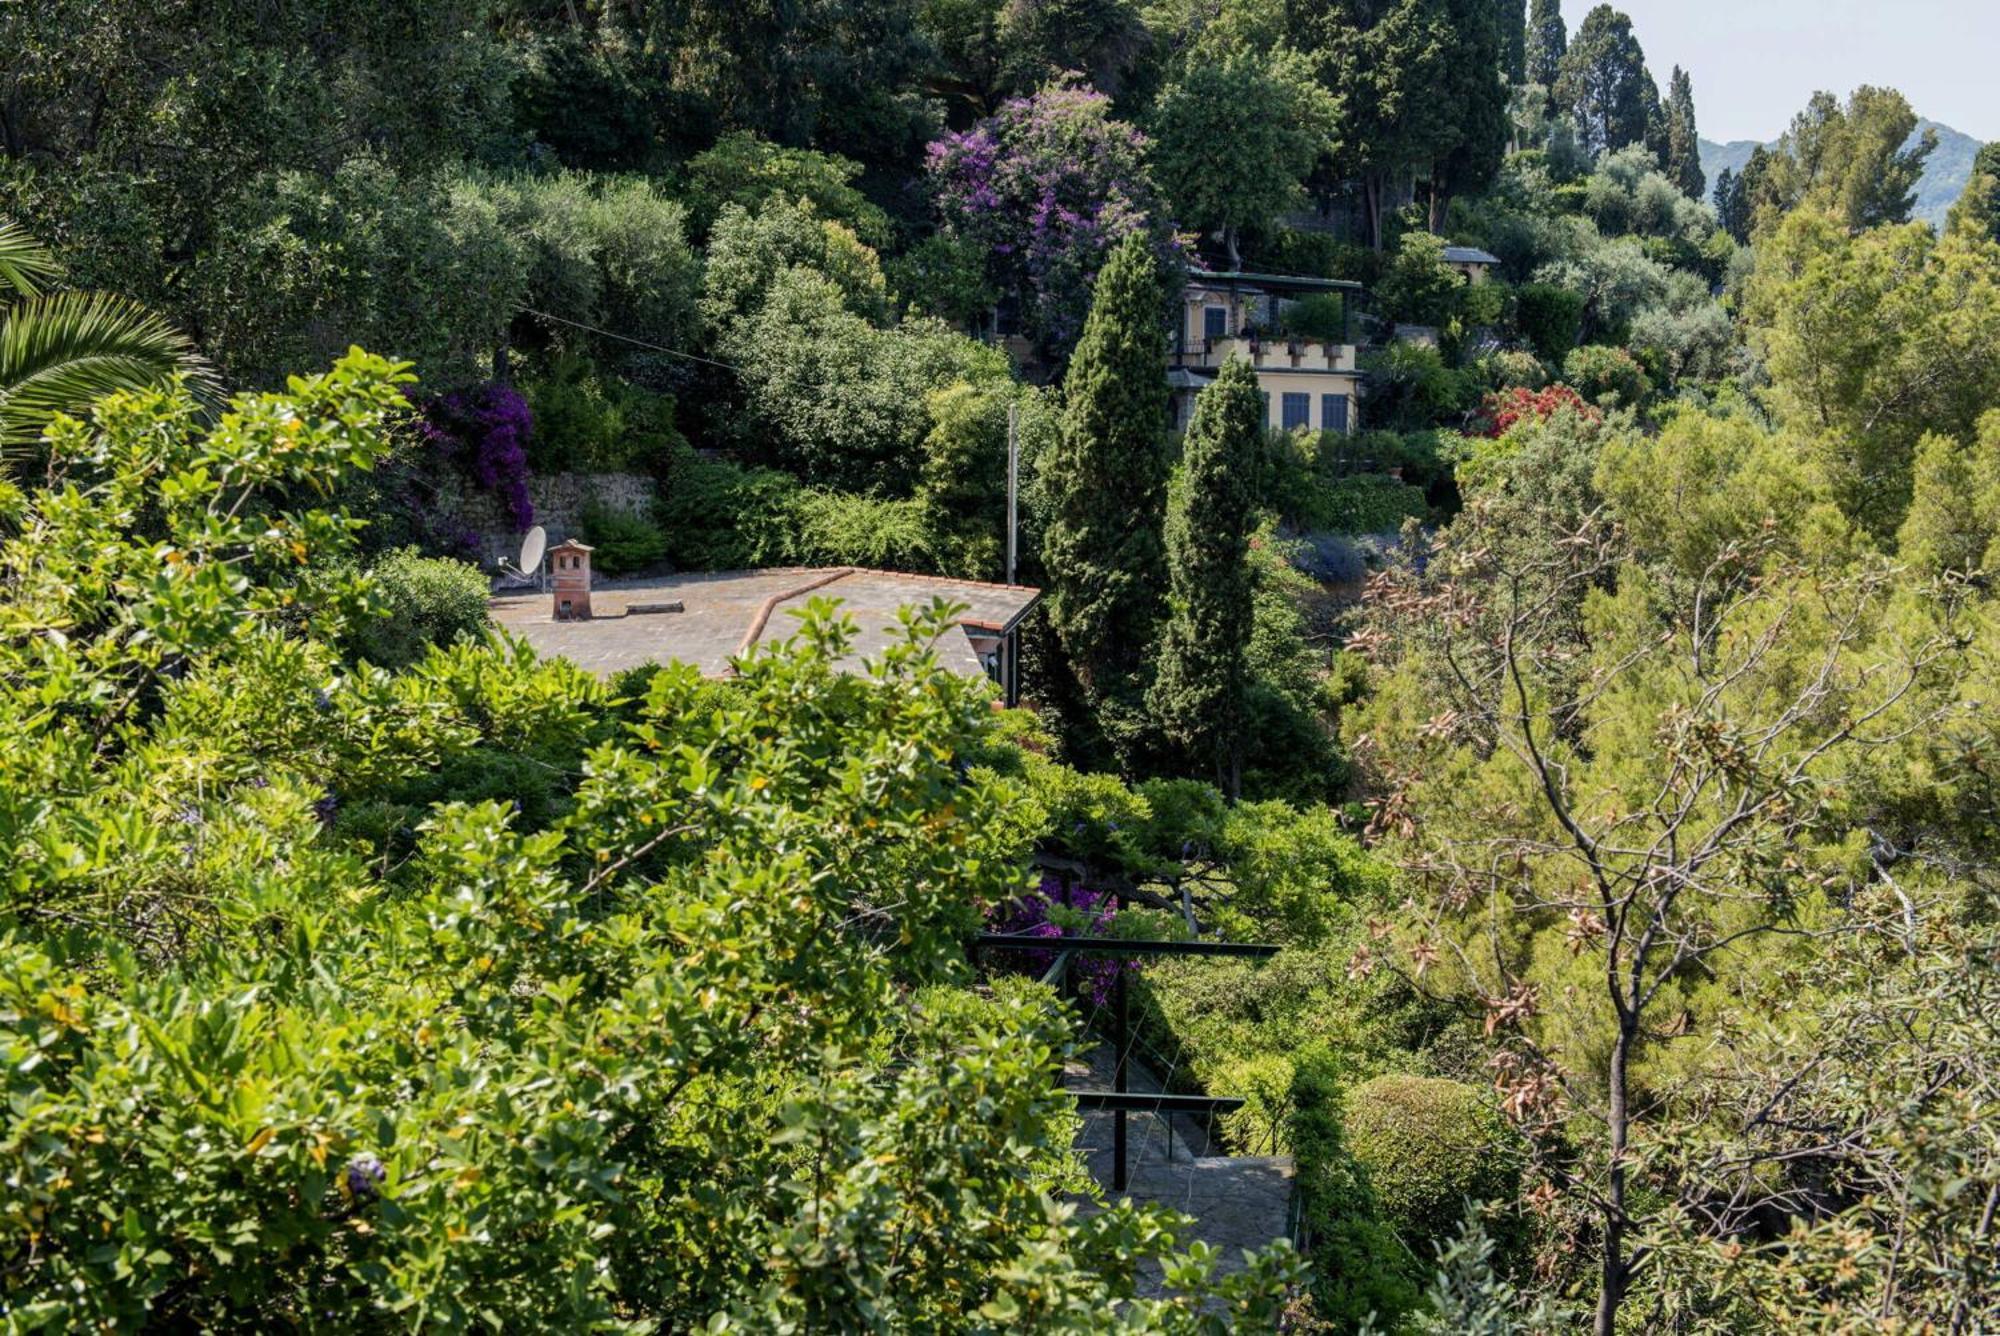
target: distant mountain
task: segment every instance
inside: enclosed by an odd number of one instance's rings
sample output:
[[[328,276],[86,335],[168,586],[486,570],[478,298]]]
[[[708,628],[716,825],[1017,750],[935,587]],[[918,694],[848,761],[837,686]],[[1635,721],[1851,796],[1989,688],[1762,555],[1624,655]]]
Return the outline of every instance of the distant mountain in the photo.
[[[1970,176],[1972,161],[1982,142],[1940,123],[1921,120],[1916,135],[1931,127],[1938,131],[1938,142],[1919,181],[1913,216],[1941,227],[1953,203],[1957,200]],[[1711,187],[1724,168],[1739,172],[1757,146],[1756,141],[1742,140],[1721,144],[1704,139],[1700,141],[1700,161]]]

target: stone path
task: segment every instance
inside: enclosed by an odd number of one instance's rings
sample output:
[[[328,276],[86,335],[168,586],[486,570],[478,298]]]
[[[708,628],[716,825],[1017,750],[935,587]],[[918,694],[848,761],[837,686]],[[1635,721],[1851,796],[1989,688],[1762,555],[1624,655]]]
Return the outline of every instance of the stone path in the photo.
[[[1201,1122],[1191,1116],[1128,1113],[1127,1197],[1138,1203],[1154,1202],[1191,1215],[1197,1223],[1189,1239],[1205,1240],[1220,1250],[1219,1272],[1242,1270],[1244,1250],[1262,1247],[1290,1233],[1293,1165],[1289,1157],[1244,1157],[1213,1154]],[[1094,1176],[1112,1198],[1115,1113],[1087,1110],[1078,1142]],[[1112,1089],[1110,1046],[1100,1046],[1068,1064],[1065,1083],[1076,1089]],[[1129,1089],[1150,1092],[1162,1089],[1156,1074],[1136,1061],[1128,1069]],[[1159,1291],[1159,1271],[1149,1265],[1140,1292],[1150,1294]]]

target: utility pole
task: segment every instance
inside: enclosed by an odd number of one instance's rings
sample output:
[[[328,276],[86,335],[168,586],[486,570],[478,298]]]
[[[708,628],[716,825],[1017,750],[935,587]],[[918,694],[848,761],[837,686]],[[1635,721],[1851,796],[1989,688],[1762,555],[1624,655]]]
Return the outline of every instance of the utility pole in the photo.
[[[1008,406],[1007,433],[1007,503],[1006,536],[1006,582],[1010,585],[1016,584],[1018,469],[1018,400],[1010,399]]]

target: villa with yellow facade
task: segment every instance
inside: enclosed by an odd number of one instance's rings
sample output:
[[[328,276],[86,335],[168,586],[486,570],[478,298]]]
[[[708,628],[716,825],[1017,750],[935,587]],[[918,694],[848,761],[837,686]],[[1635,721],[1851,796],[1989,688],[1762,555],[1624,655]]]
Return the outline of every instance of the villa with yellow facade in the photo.
[[[1362,291],[1360,284],[1345,281],[1241,272],[1196,272],[1190,274],[1179,312],[1179,326],[1169,346],[1168,380],[1172,391],[1175,427],[1183,429],[1191,418],[1195,398],[1232,355],[1249,361],[1265,394],[1269,426],[1350,433],[1357,428],[1360,373],[1353,335],[1353,308]],[[1337,312],[1331,329],[1326,315]]]

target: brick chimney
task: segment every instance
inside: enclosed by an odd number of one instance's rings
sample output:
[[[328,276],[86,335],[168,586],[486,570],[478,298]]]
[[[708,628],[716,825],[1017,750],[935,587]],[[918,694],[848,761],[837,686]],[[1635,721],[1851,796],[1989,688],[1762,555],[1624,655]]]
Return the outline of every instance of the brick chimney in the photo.
[[[591,619],[591,547],[570,538],[550,549],[548,556],[553,577],[554,604],[553,617],[559,621]]]

